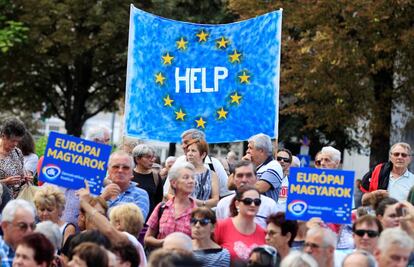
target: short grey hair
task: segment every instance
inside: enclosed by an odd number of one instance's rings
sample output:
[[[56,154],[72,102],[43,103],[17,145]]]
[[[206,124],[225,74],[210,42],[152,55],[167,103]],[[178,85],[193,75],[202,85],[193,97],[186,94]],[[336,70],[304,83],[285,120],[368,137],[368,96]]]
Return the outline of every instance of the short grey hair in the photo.
[[[106,132],[109,136],[110,134],[110,130],[108,127],[104,126],[93,126],[95,127],[91,127],[87,132],[86,137],[87,140],[91,140],[92,141],[96,139],[103,139]]]
[[[205,133],[197,129],[192,128],[192,129],[187,130],[182,133],[180,137],[183,138],[186,136],[191,134],[191,139],[204,140],[205,140]]]
[[[110,156],[108,162],[108,166],[111,167],[112,165],[112,161],[115,156],[123,156],[127,157],[130,161],[131,162],[130,167],[133,168],[134,166],[134,162],[132,156],[127,153],[127,152],[120,150],[113,152]]]
[[[331,146],[326,146],[322,148],[321,153],[330,155],[332,160],[338,163],[340,163],[341,159],[341,152],[335,148]]]
[[[194,165],[188,162],[182,162],[184,163],[174,164],[168,173],[168,177],[170,182],[179,178],[180,175],[180,171],[183,169],[188,169],[194,172],[195,170],[195,169]]]
[[[252,142],[255,148],[264,150],[267,154],[269,156],[273,155],[272,154],[273,148],[272,144],[271,139],[268,135],[261,133],[260,133],[250,137],[248,140],[249,143]]]
[[[172,249],[180,249],[185,251],[192,252],[193,251],[192,240],[189,236],[181,232],[173,232],[165,237],[163,244],[163,248]],[[169,246],[172,241],[174,245],[175,246],[169,247]],[[179,246],[175,245],[179,244]]]
[[[132,152],[132,155],[134,159],[138,157],[142,157],[146,155],[153,154],[153,155],[155,154],[155,150],[150,146],[146,144],[137,144],[139,145],[135,146]]]
[[[304,252],[300,251],[294,251],[290,250],[292,251],[282,260],[280,267],[299,267],[297,266],[304,267],[318,267],[318,264],[314,258],[310,255]]]
[[[367,262],[367,266],[370,267],[376,267],[376,261],[373,255],[368,252],[364,250],[357,250],[347,255],[346,256],[343,260],[342,262],[342,266],[344,266],[346,259],[353,255],[363,255]]]
[[[411,157],[412,152],[411,147],[408,143],[402,142],[398,142],[391,146],[390,151],[389,149],[389,154],[390,156],[393,150],[396,146],[400,146],[407,150],[408,153]]]
[[[42,233],[53,245],[55,249],[55,250],[59,250],[61,248],[62,242],[62,235],[61,233],[58,225],[50,221],[44,221],[42,222],[41,222],[36,225],[35,232]]]
[[[35,218],[36,210],[35,212],[35,207],[32,203],[22,199],[15,199],[10,201],[9,201],[4,208],[2,212],[2,221],[11,222],[14,220],[15,216],[17,210],[22,209],[28,212]]]
[[[334,248],[335,249],[336,248],[337,240],[337,236],[331,229],[323,227],[318,226],[314,226],[309,229],[306,234],[306,237],[311,236],[321,235],[323,238],[323,246],[330,246]]]
[[[400,248],[409,249],[410,251],[414,249],[414,242],[413,240],[406,232],[399,228],[388,228],[381,232],[381,234],[379,238],[377,248],[383,253],[390,249],[391,246],[394,245],[398,246]]]

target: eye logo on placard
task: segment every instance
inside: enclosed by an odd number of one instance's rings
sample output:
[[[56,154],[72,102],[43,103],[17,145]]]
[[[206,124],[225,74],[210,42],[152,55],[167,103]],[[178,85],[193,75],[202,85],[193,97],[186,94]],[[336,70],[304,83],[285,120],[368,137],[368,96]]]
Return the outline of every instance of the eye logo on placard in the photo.
[[[52,180],[57,178],[61,174],[61,170],[57,165],[49,164],[42,168],[42,172],[46,178]]]
[[[288,205],[288,209],[292,214],[296,216],[300,216],[304,214],[306,212],[307,208],[307,203],[303,201],[299,200],[294,200]]]

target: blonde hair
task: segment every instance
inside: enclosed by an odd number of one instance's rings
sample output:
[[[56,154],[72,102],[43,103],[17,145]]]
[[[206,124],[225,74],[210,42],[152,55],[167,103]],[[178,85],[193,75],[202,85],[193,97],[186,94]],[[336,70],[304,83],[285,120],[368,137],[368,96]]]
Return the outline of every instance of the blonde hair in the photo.
[[[138,236],[143,227],[144,222],[144,218],[142,212],[139,207],[132,203],[123,203],[125,204],[118,205],[114,207],[110,210],[110,214],[109,216],[111,224],[114,225],[119,222],[123,230],[131,234],[136,237]]]
[[[61,213],[64,209],[65,203],[65,197],[63,193],[56,186],[48,185],[49,186],[40,187],[36,192],[33,200],[35,205],[37,209],[39,209],[43,207],[56,207]]]

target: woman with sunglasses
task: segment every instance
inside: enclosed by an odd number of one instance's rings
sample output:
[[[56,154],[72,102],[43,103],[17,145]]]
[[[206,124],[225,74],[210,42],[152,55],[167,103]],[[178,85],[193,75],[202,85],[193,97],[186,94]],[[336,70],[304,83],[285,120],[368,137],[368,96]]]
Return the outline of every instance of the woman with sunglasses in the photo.
[[[191,231],[193,240],[193,244],[194,254],[199,261],[203,263],[202,267],[226,267],[230,266],[230,255],[228,250],[220,247],[217,243],[212,240],[212,235],[213,235],[216,222],[216,217],[214,213],[210,208],[206,207],[200,207],[193,210],[191,216]]]
[[[231,217],[218,222],[214,232],[215,241],[221,246],[229,250],[232,262],[243,261],[247,261],[252,250],[256,247],[265,244],[265,230],[255,223],[254,220],[261,203],[260,194],[256,188],[248,186],[245,186],[238,190],[230,205],[230,211]]]

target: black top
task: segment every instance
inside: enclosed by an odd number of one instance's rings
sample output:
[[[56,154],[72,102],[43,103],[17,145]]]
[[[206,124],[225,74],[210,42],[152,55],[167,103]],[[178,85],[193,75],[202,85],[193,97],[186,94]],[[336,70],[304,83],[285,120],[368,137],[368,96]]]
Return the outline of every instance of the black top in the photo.
[[[161,202],[163,197],[163,183],[161,178],[158,173],[154,174],[158,176],[158,185],[155,184],[154,179],[153,173],[145,174],[138,173],[134,171],[133,172],[133,181],[136,182],[138,187],[145,190],[148,193],[149,197],[150,206],[148,218],[149,218],[157,204]]]

